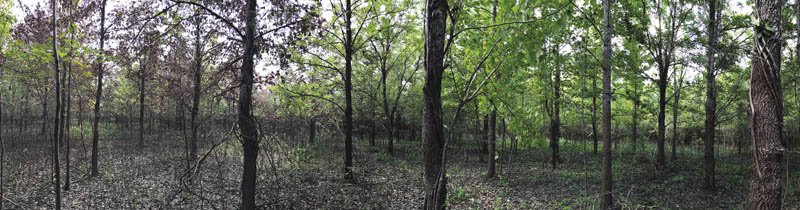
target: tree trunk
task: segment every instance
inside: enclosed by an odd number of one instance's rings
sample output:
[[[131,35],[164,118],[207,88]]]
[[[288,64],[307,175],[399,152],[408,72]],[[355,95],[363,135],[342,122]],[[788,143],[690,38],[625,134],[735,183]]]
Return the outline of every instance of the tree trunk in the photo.
[[[551,136],[550,140],[551,154],[551,165],[554,170],[561,161],[559,154],[559,141],[561,136],[560,131],[561,124],[560,119],[560,92],[561,74],[560,70],[556,70],[555,75],[555,80],[553,88],[555,100],[553,100],[553,112],[551,116]],[[559,58],[557,56],[556,60]]]
[[[751,178],[749,197],[749,209],[781,209],[782,182],[782,165],[784,151],[782,131],[783,125],[783,98],[781,84],[781,47],[782,39],[781,18],[782,0],[756,0],[754,14],[757,19],[761,20],[761,24],[755,26],[752,59],[752,66],[750,86],[750,109],[752,113],[750,117],[750,129],[752,142],[751,146],[753,174]]]
[[[345,28],[346,34],[344,46],[345,50],[345,70],[344,74],[345,98],[345,131],[345,152],[344,179],[350,181],[354,180],[352,169],[353,155],[352,136],[353,122],[352,114],[353,110],[352,105],[352,83],[351,79],[352,71],[352,61],[354,52],[353,45],[354,44],[353,35],[351,27],[352,11],[353,10],[351,0],[346,0],[345,23]]]
[[[659,109],[657,121],[657,147],[656,164],[661,167],[665,166],[665,150],[664,146],[665,140],[665,120],[666,98],[666,93],[668,72],[668,68],[663,66],[663,64],[659,66],[659,79],[657,83],[659,91]]]
[[[139,112],[139,147],[144,147],[144,123],[145,101],[145,93],[146,73],[147,59],[148,59],[146,54],[145,57],[144,62],[141,66],[140,75],[139,96],[139,103],[140,107]]]
[[[98,160],[99,152],[98,148],[99,140],[99,122],[101,118],[100,107],[102,97],[103,77],[104,72],[103,65],[105,58],[101,57],[104,53],[105,31],[106,33],[105,22],[105,14],[106,0],[102,0],[101,7],[101,11],[100,50],[101,56],[97,59],[98,65],[98,73],[97,86],[97,90],[95,98],[94,113],[94,119],[92,129],[92,146],[91,165],[92,163],[91,172],[91,176],[95,178],[98,174]]]
[[[59,62],[57,46],[58,39],[57,38],[56,24],[57,22],[56,15],[57,9],[56,11],[57,4],[55,0],[53,0],[52,3],[52,42],[55,74],[56,109],[54,126],[53,147],[53,163],[55,178],[54,188],[55,194],[55,210],[61,210],[61,187],[60,176],[61,178],[59,159],[60,161],[59,152],[59,143],[61,139],[62,128],[61,115],[62,110],[61,103],[61,78],[59,68]]]
[[[634,93],[633,102],[632,127],[632,136],[633,156],[634,160],[636,158],[637,150],[637,145],[638,131],[637,127],[638,113],[637,107],[639,106],[638,85],[636,78],[638,78],[638,74],[634,78],[634,86],[633,95]]]
[[[676,84],[675,85],[675,91],[673,109],[673,129],[672,148],[671,146],[672,154],[672,159],[673,161],[677,159],[676,151],[678,138],[679,138],[679,134],[677,128],[679,122],[678,121],[678,114],[680,107],[679,98],[680,100],[680,94],[682,83],[682,78],[677,78],[676,76],[675,80]]]
[[[425,4],[424,51],[425,60],[424,64],[425,76],[423,91],[423,127],[422,131],[425,175],[426,186],[425,191],[425,199],[423,209],[428,210],[441,210],[446,208],[445,203],[447,191],[446,187],[447,179],[445,175],[446,164],[443,160],[445,151],[445,142],[443,130],[442,105],[441,94],[445,52],[444,45],[447,13],[449,9],[446,0],[427,0]]]
[[[193,83],[193,99],[191,113],[191,134],[190,155],[190,159],[193,164],[197,159],[197,145],[199,140],[198,137],[199,121],[198,123],[201,91],[203,67],[202,64],[202,46],[200,36],[201,38],[201,21],[203,20],[198,17],[195,21],[195,65]]]
[[[705,131],[703,137],[705,146],[704,153],[704,165],[705,169],[704,186],[707,189],[714,189],[715,185],[715,163],[714,148],[715,134],[716,112],[715,74],[715,58],[714,51],[716,47],[716,34],[717,0],[709,0],[709,21],[707,27],[709,42],[707,50],[707,56],[708,60],[706,74],[706,97],[705,110],[706,114],[705,125]]]
[[[489,154],[488,163],[487,179],[491,179],[496,177],[495,167],[496,141],[496,123],[497,125],[496,118],[496,107],[491,112],[489,120],[488,143],[488,150]]]
[[[489,115],[485,115],[483,119],[483,128],[481,145],[481,159],[483,159],[483,155],[489,155],[488,145],[489,137]]]
[[[315,138],[316,134],[316,122],[314,118],[312,116],[309,121],[309,145],[313,145],[314,143]]]
[[[598,139],[597,118],[597,109],[596,102],[597,96],[596,92],[597,92],[596,78],[594,75],[592,78],[592,87],[593,91],[592,98],[592,116],[591,120],[592,126],[592,135],[594,150],[593,149],[594,154],[597,154],[598,148]]]
[[[245,18],[246,24],[245,31],[245,35],[243,43],[244,51],[241,70],[241,80],[239,96],[238,116],[242,138],[242,144],[244,153],[243,162],[243,172],[241,184],[241,203],[239,208],[243,210],[252,210],[256,208],[255,201],[255,197],[257,170],[257,159],[259,148],[259,137],[256,129],[255,120],[251,113],[254,63],[254,56],[256,52],[255,42],[257,25],[256,21],[257,11],[256,0],[247,0],[245,6]]]
[[[603,115],[603,147],[602,170],[602,191],[600,209],[610,209],[613,205],[612,190],[613,180],[612,175],[611,136],[611,72],[612,74],[611,65],[611,19],[610,0],[603,0],[604,14],[604,25],[603,42],[604,46],[603,51],[603,93],[602,97]]]

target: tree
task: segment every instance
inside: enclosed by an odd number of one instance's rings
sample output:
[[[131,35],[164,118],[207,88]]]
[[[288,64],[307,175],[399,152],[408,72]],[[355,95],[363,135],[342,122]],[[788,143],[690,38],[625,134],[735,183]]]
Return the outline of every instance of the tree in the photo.
[[[52,55],[54,60],[53,62],[55,77],[56,107],[53,142],[53,160],[55,179],[54,187],[55,195],[55,210],[61,210],[61,187],[60,176],[61,178],[59,159],[60,161],[59,150],[59,143],[61,139],[63,130],[61,114],[62,110],[61,101],[62,103],[61,92],[61,78],[59,68],[59,57],[57,48],[58,36],[57,27],[56,29],[57,21],[56,15],[57,13],[57,4],[55,0],[51,1],[52,7]]]
[[[657,146],[656,163],[660,166],[665,166],[666,162],[664,146],[666,125],[665,123],[667,102],[669,101],[666,92],[669,81],[669,73],[675,62],[674,57],[675,51],[681,42],[679,35],[681,29],[692,9],[686,9],[687,2],[683,0],[667,1],[655,1],[650,6],[655,8],[649,8],[645,1],[642,1],[642,13],[640,17],[641,21],[650,22],[655,25],[655,34],[651,34],[650,30],[643,26],[639,28],[636,33],[644,33],[635,35],[640,42],[646,46],[650,55],[657,64],[657,77],[656,81],[659,93],[658,105],[659,103],[657,133]],[[658,20],[649,20],[654,17]]]
[[[555,78],[553,85],[554,99],[552,99],[552,113],[548,108],[548,112],[551,120],[550,125],[550,136],[551,158],[551,165],[554,170],[557,166],[557,164],[561,162],[559,155],[559,142],[561,135],[560,103],[561,97],[561,70],[559,65],[554,65],[555,71],[553,74]],[[558,57],[559,49],[557,45],[555,51],[556,57],[555,59],[558,64]],[[550,105],[545,107],[550,107]]]
[[[487,179],[491,179],[496,177],[495,167],[496,163],[496,159],[495,158],[497,153],[496,150],[496,137],[497,132],[496,128],[497,124],[496,119],[496,108],[493,108],[490,115],[489,122],[489,128],[488,135],[489,139],[488,144],[488,151],[489,157],[488,164]]]
[[[102,0],[100,7],[100,15],[101,19],[100,26],[100,41],[99,54],[97,58],[97,81],[94,110],[94,119],[92,127],[92,143],[91,166],[91,176],[95,178],[98,174],[98,162],[99,150],[98,146],[99,142],[99,122],[101,118],[100,107],[102,96],[104,70],[103,65],[105,61],[104,52],[104,45],[106,37],[105,18],[105,14],[106,0]]]
[[[252,210],[256,208],[255,201],[255,197],[257,170],[257,159],[259,147],[259,140],[254,118],[251,111],[252,103],[253,74],[254,70],[254,56],[256,52],[255,40],[256,36],[256,28],[257,4],[255,0],[247,0],[244,6],[245,16],[245,33],[242,45],[244,50],[241,69],[238,110],[239,125],[242,139],[242,144],[244,153],[242,182],[241,183],[241,203],[239,208],[243,210]]]
[[[201,34],[202,30],[201,28],[203,20],[199,14],[194,20],[195,30],[195,42],[194,65],[193,88],[193,97],[191,111],[191,132],[190,161],[195,162],[197,158],[197,149],[199,122],[199,110],[201,94],[201,86],[203,70],[203,44],[201,44]]]
[[[753,174],[751,178],[749,197],[749,209],[781,209],[782,184],[781,180],[783,155],[784,151],[782,130],[783,126],[783,101],[782,88],[780,83],[782,33],[781,18],[781,10],[784,2],[780,0],[756,0],[754,13],[755,19],[754,24],[754,31],[751,78],[750,83],[750,117],[751,149]]]
[[[706,51],[708,62],[706,68],[706,96],[705,111],[706,113],[705,126],[703,138],[705,147],[704,152],[704,166],[705,170],[704,187],[708,189],[713,189],[715,185],[715,168],[714,149],[716,118],[716,112],[715,73],[715,59],[714,59],[716,47],[717,9],[717,0],[708,0],[708,22],[707,27],[708,39],[709,39]]]
[[[447,0],[426,0],[424,12],[425,16],[425,30],[423,34],[425,46],[424,55],[424,68],[425,72],[423,94],[423,113],[422,130],[425,176],[426,185],[425,192],[424,210],[436,210],[445,209],[446,191],[445,163],[443,162],[445,145],[443,129],[441,92],[442,88],[442,77],[444,69],[446,20],[449,9]]]
[[[602,183],[601,200],[600,209],[608,209],[613,206],[612,189],[612,185],[613,181],[611,167],[612,169],[611,144],[611,72],[611,29],[611,0],[603,0],[603,17],[604,21],[603,42],[603,71],[602,78],[603,84],[602,101],[603,117],[602,121],[603,131],[603,147],[602,170]]]

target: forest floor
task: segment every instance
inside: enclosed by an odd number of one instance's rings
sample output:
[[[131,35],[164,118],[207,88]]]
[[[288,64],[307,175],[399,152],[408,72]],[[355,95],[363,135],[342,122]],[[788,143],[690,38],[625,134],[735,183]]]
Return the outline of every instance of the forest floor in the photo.
[[[224,134],[208,134],[206,143],[198,156],[205,158],[199,167],[188,170],[182,136],[178,141],[156,140],[164,136],[149,136],[145,147],[138,147],[134,135],[101,141],[100,177],[88,178],[88,152],[90,141],[72,141],[71,190],[63,193],[63,209],[233,209],[237,208],[241,165],[240,147],[236,139],[226,140]],[[380,147],[370,147],[365,140],[356,138],[354,160],[355,183],[342,180],[343,144],[330,138],[319,140],[314,146],[306,147],[269,138],[262,142],[257,204],[262,209],[416,209],[423,204],[423,178],[421,145],[419,141],[396,141],[394,155],[389,155]],[[560,154],[564,162],[554,170],[549,163],[550,149],[542,143],[522,147],[512,155],[498,160],[498,179],[485,179],[487,162],[478,160],[476,146],[453,143],[448,154],[448,204],[453,209],[594,209],[599,203],[600,170],[599,155],[593,154],[593,145],[562,141]],[[696,148],[679,148],[676,160],[670,160],[665,168],[655,168],[652,145],[645,143],[635,159],[628,145],[619,144],[621,150],[615,150],[613,166],[615,203],[626,209],[741,209],[745,207],[749,186],[750,156],[723,149],[717,156],[717,190],[709,191],[701,189],[703,176],[702,153]],[[50,209],[54,207],[51,146],[47,141],[32,137],[18,138],[6,147],[6,170],[3,176],[4,208],[19,209]],[[788,208],[798,208],[798,184],[793,171],[791,187],[787,189],[786,204]],[[510,155],[509,149],[504,152],[498,145],[498,153]]]

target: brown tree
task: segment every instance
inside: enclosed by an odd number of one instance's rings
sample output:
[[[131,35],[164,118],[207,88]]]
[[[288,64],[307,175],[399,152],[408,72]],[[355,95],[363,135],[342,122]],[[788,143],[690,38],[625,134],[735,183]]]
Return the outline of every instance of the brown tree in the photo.
[[[424,70],[423,103],[422,130],[425,176],[426,185],[425,190],[425,199],[423,209],[428,210],[445,209],[446,191],[445,163],[443,162],[445,143],[443,130],[442,103],[441,95],[444,66],[445,46],[444,47],[446,20],[449,8],[447,0],[426,0],[424,11],[425,15],[424,46]]]
[[[754,25],[754,32],[750,89],[750,112],[751,154],[753,159],[749,198],[749,209],[780,209],[782,189],[781,183],[782,165],[784,151],[782,131],[783,125],[783,97],[781,85],[781,51],[782,39],[781,18],[782,0],[756,0],[754,15],[757,21]]]
[[[717,0],[709,0],[708,3],[708,18],[707,30],[709,42],[706,51],[708,62],[706,68],[706,94],[705,113],[706,111],[705,128],[703,138],[705,147],[704,148],[704,166],[705,170],[704,187],[708,189],[713,189],[715,186],[715,167],[714,146],[715,136],[716,112],[715,73],[715,62],[717,15]]]
[[[488,139],[489,137],[488,146],[488,169],[486,178],[491,179],[496,177],[496,162],[495,158],[496,150],[496,136],[497,132],[496,127],[497,127],[496,116],[496,108],[493,108],[490,115],[489,122]]]
[[[612,166],[611,145],[611,74],[611,50],[611,11],[610,0],[602,0],[604,13],[603,17],[604,21],[603,44],[603,70],[602,79],[603,83],[602,102],[603,116],[602,120],[603,132],[603,147],[602,170],[601,204],[600,209],[610,209],[613,205],[612,189],[613,181],[611,167]]]
[[[98,162],[99,150],[98,146],[99,142],[99,122],[101,118],[100,107],[102,96],[104,70],[103,65],[105,59],[104,57],[104,45],[106,37],[105,18],[105,14],[106,0],[102,0],[100,7],[100,15],[101,19],[100,26],[100,53],[97,58],[97,66],[98,64],[97,73],[97,81],[94,110],[94,119],[92,127],[92,143],[91,166],[91,176],[95,178],[98,174]]]

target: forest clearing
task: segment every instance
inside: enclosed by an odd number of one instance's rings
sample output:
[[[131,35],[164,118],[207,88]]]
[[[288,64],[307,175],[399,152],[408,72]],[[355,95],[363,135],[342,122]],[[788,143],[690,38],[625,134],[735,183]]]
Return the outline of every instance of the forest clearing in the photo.
[[[428,209],[800,209],[800,90],[800,2],[793,0],[248,0],[0,0],[0,209]]]

